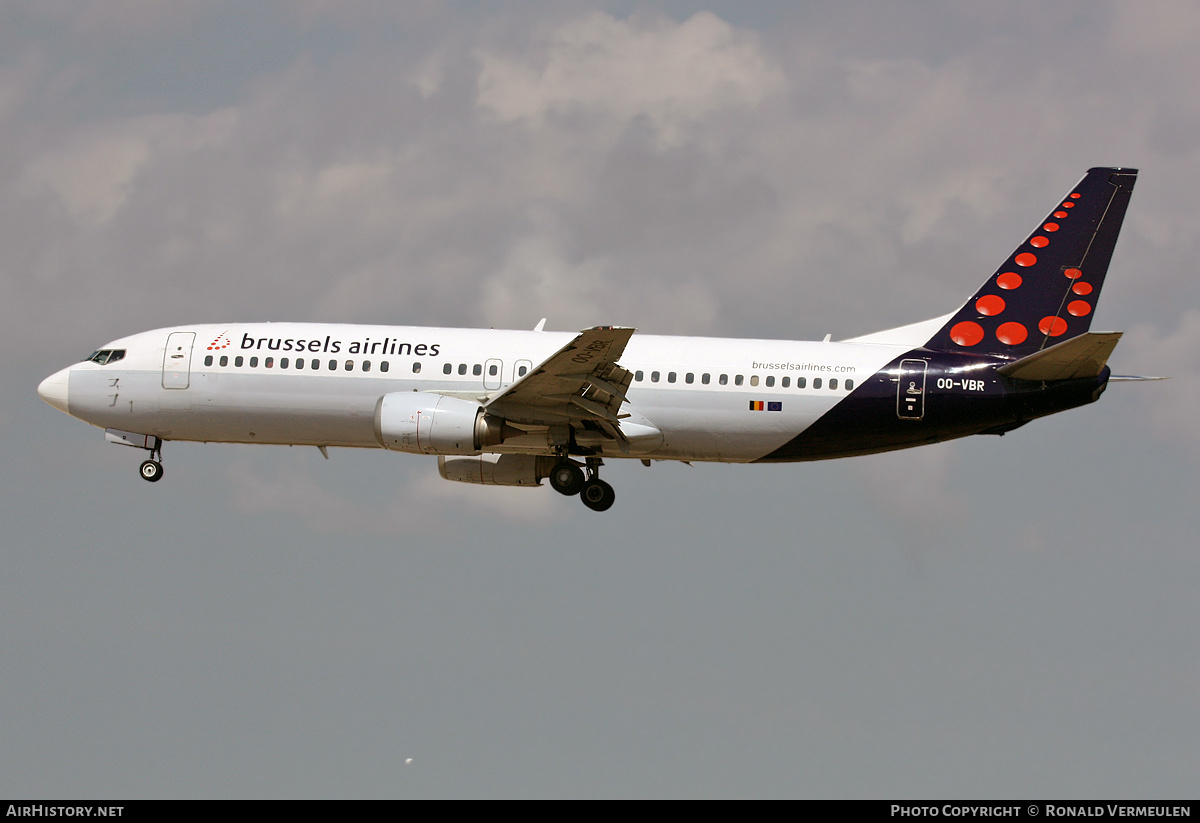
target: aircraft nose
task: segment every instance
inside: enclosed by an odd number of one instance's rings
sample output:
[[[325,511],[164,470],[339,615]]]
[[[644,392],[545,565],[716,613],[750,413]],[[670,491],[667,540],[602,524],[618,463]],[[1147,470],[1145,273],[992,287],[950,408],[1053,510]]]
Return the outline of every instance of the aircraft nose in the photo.
[[[38,394],[43,400],[55,408],[68,414],[68,390],[70,366],[53,374],[41,382],[38,387]]]

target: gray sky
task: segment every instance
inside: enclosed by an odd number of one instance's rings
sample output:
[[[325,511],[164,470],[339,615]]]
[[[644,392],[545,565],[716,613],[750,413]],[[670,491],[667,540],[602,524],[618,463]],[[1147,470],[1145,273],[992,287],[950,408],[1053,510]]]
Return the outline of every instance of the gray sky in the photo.
[[[0,795],[52,797],[509,796],[1193,797],[1200,773],[1198,479],[1200,464],[1200,287],[1195,276],[1200,206],[1200,8],[1191,2],[661,3],[95,2],[0,6],[0,337],[3,343],[0,620]],[[125,333],[190,322],[299,320],[530,328],[545,315],[552,330],[625,323],[655,333],[793,338],[848,337],[954,310],[1090,165],[1128,165],[1142,170],[1094,327],[1127,331],[1111,362],[1116,372],[1172,375],[1166,383],[1112,386],[1100,403],[1010,433],[869,458],[779,466],[609,465],[619,500],[606,516],[543,489],[481,489],[440,480],[433,459],[374,452],[168,444],[162,484],[138,479],[139,453],[105,444],[100,432],[48,408],[34,393],[38,380]]]

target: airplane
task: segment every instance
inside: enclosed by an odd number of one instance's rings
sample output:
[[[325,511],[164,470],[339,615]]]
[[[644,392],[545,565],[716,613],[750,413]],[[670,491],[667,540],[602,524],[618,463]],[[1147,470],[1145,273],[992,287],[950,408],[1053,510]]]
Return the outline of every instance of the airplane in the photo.
[[[539,486],[542,482],[600,512],[612,507],[616,492],[598,476],[604,460],[766,463],[830,459],[895,450],[978,434],[1002,435],[1040,417],[1095,402],[1113,378],[1106,363],[1122,333],[1088,331],[1138,172],[1132,168],[1093,168],[1068,192],[960,309],[938,318],[836,342],[642,335],[625,326],[596,326],[575,334],[544,331],[544,318],[532,331],[289,323],[233,323],[166,328],[123,337],[41,381],[37,393],[53,407],[104,430],[107,441],[148,451],[139,473],[148,482],[162,479],[162,445],[170,440],[316,446],[327,459],[329,447],[380,448],[437,457],[443,479],[484,485]]]

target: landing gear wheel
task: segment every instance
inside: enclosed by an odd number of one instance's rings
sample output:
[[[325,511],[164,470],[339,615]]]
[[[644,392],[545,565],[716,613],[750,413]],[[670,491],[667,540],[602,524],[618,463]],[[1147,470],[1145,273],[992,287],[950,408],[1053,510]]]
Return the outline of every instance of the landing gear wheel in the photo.
[[[584,473],[577,465],[565,460],[556,464],[550,471],[549,478],[551,487],[561,494],[568,496],[579,494],[585,483]]]
[[[163,469],[161,464],[154,460],[145,460],[140,467],[140,473],[142,478],[150,482],[156,482],[162,478],[163,474]]]
[[[593,478],[585,483],[580,493],[581,499],[585,506],[595,511],[604,511],[610,508],[615,501],[615,492],[610,484],[597,478]]]

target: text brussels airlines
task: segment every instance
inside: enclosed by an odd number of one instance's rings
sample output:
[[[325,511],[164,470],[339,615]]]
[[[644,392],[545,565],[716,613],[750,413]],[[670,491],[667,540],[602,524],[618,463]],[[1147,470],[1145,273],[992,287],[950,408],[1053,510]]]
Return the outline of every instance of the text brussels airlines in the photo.
[[[337,353],[344,351],[349,354],[382,355],[408,355],[437,357],[440,352],[440,343],[414,343],[386,337],[381,341],[368,339],[352,341],[347,345],[344,341],[327,336],[323,339],[312,340],[285,338],[253,337],[249,334],[243,334],[240,349],[283,351]]]

